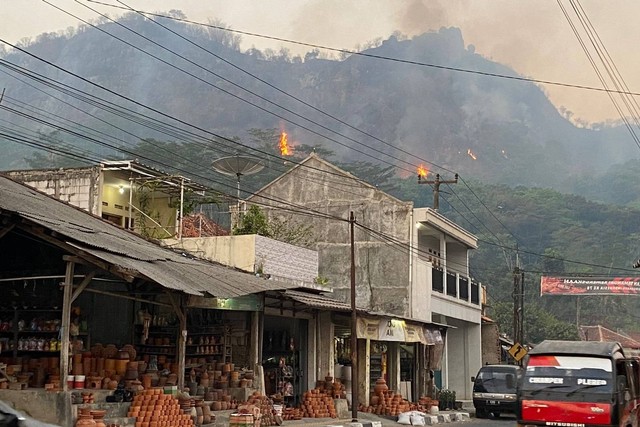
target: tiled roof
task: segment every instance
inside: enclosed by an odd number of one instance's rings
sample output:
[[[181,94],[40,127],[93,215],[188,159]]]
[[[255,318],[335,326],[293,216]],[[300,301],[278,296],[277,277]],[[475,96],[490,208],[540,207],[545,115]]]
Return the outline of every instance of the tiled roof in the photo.
[[[615,332],[600,325],[596,325],[594,326],[580,326],[580,334],[583,341],[617,342],[618,342],[625,348],[636,349],[640,349],[640,342],[626,335]]]

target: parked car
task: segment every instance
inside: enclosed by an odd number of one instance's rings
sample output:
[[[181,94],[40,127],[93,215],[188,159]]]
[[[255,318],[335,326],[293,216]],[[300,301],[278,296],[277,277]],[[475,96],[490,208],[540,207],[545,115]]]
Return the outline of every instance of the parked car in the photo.
[[[60,427],[58,426],[41,422],[32,418],[28,417],[16,410],[6,403],[0,400],[0,427]]]
[[[514,365],[486,365],[481,368],[476,376],[472,377],[473,387],[473,402],[476,412],[476,418],[487,418],[490,414],[497,418],[503,413],[507,413],[517,415],[518,408],[517,397],[519,381],[522,376],[522,367]]]

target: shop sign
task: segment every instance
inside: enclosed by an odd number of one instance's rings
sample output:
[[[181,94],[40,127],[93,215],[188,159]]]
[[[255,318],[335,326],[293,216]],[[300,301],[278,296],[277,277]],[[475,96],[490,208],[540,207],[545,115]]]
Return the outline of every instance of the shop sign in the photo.
[[[251,294],[239,297],[229,298],[207,298],[199,296],[189,296],[188,307],[211,309],[242,311],[263,311],[263,301],[260,295]]]
[[[378,341],[409,342],[419,342],[426,343],[422,327],[414,324],[408,324],[403,320],[390,318],[384,319],[375,319],[360,317],[357,320],[357,337],[363,339],[368,339]]]

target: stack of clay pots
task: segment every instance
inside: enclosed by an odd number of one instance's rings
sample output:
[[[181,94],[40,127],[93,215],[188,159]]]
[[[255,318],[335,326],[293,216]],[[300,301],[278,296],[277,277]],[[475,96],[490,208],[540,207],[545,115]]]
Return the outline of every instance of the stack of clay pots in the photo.
[[[326,376],[324,381],[318,381],[316,384],[316,388],[322,389],[328,395],[334,398],[339,399],[346,399],[346,391],[344,385],[341,380],[336,378],[335,382],[331,376]]]
[[[284,409],[282,417],[283,417],[283,420],[301,420],[303,416],[303,410],[300,408],[296,408],[288,407]]]
[[[411,403],[404,399],[400,393],[389,390],[385,380],[381,378],[376,381],[373,394],[370,399],[370,405],[367,407],[361,404],[359,410],[365,412],[374,413],[378,415],[397,416],[399,413],[406,412],[412,409]]]
[[[333,398],[323,390],[318,388],[316,388],[304,393],[304,399],[301,405],[304,417],[313,418],[336,418],[336,413]]]
[[[269,398],[256,391],[252,395],[247,402],[248,405],[252,405],[259,409],[259,416],[260,426],[272,426],[277,425],[275,411],[274,412],[273,404]]]
[[[147,389],[135,396],[127,416],[136,418],[136,427],[194,427],[194,422],[191,415],[191,407],[188,412],[182,409],[178,400],[173,395],[163,394],[162,388]]]

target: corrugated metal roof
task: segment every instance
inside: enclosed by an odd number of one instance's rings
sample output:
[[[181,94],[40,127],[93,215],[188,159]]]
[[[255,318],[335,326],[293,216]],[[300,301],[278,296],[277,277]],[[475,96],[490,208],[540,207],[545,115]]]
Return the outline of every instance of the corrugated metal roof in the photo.
[[[282,290],[298,287],[298,285],[263,279],[222,265],[198,259],[172,251],[129,231],[121,228],[71,205],[53,198],[30,187],[0,175],[0,213],[13,213],[64,236],[63,240],[75,247],[110,264],[138,273],[166,288],[176,290],[195,295],[210,295],[223,298],[235,297],[270,290]]]
[[[351,311],[351,305],[327,296],[318,294],[313,294],[308,292],[292,290],[287,290],[280,293],[284,296],[313,308],[324,309],[336,311]],[[426,322],[421,320],[389,313],[372,311],[358,307],[356,310],[358,313],[390,318],[400,319],[417,323],[422,323],[430,325],[456,329],[455,326],[432,322]]]
[[[310,307],[324,309],[340,311],[351,311],[351,305],[343,302],[326,296],[293,290],[287,290],[283,292],[284,296],[296,301],[304,304]],[[356,311],[365,312],[361,308]]]

